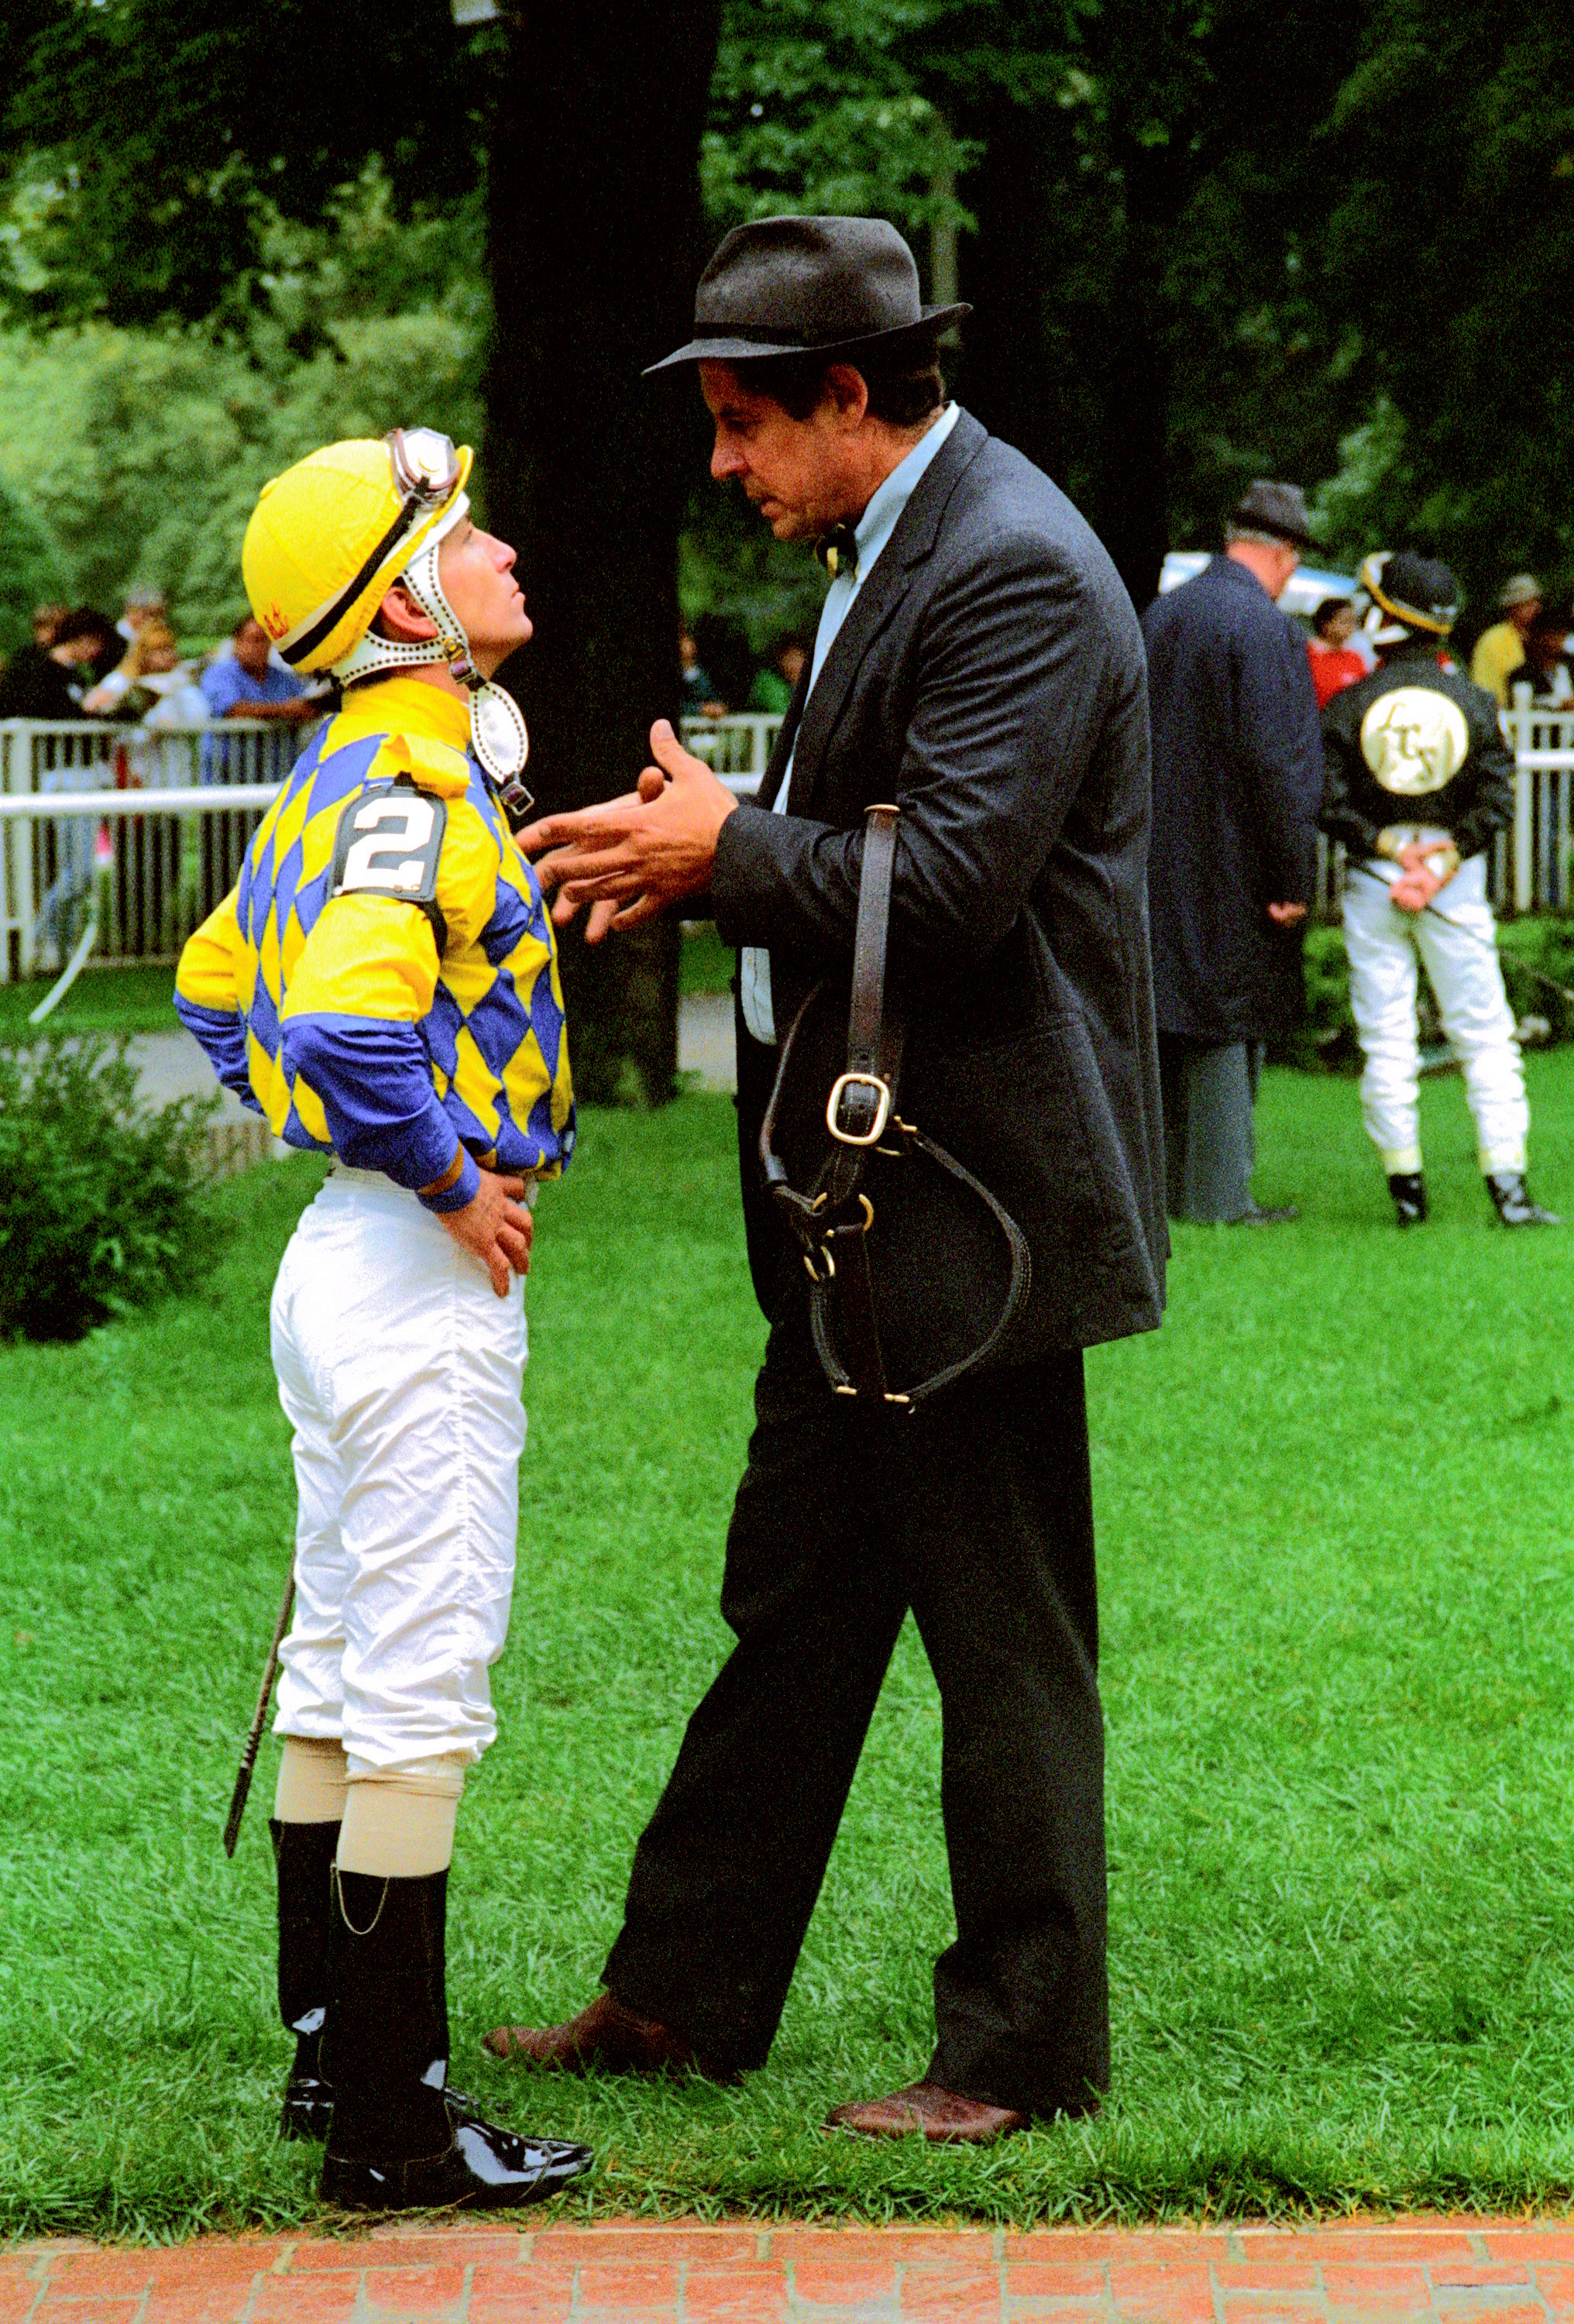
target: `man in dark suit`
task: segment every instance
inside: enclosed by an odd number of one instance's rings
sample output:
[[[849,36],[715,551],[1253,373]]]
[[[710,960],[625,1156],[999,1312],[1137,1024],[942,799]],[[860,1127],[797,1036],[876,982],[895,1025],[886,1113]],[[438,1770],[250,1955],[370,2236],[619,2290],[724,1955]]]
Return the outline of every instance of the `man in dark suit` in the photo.
[[[1153,723],[1154,817],[1149,883],[1170,1215],[1183,1220],[1262,1226],[1296,1216],[1293,1206],[1260,1207],[1252,1197],[1254,1102],[1266,1040],[1302,1012],[1301,929],[1312,893],[1321,775],[1321,732],[1304,640],[1275,606],[1309,540],[1304,498],[1296,485],[1257,479],[1235,510],[1224,550],[1190,581],[1152,603],[1144,617]]]
[[[1158,1323],[1164,1264],[1159,1113],[1143,890],[1149,791],[1141,640],[1128,599],[1096,537],[1044,475],[943,399],[934,346],[951,311],[920,310],[912,255],[882,221],[786,217],[735,229],[701,279],[695,339],[667,361],[696,364],[716,429],[713,475],[739,481],[780,539],[821,540],[834,579],[759,802],[741,808],[661,723],[638,795],[525,833],[566,917],[588,903],[593,936],[707,890],[722,936],[740,947],[740,1133],[750,1268],[771,1331],[756,1392],[757,1423],[729,1534],[722,1608],[739,1642],[692,1720],[672,1777],[640,1845],[603,1995],[563,2027],[497,2029],[488,2047],[545,2063],[639,2071],[688,2066],[726,2077],[765,2061],[890,1655],[910,1608],[941,1688],[943,1807],[958,1933],[934,1970],[938,2045],[922,2080],[890,2098],[836,2107],[832,2121],[856,2131],[981,2142],[1038,2116],[1096,2107],[1109,2073],[1102,1762],[1094,1563],[1082,1349]],[[899,806],[888,965],[907,1023],[900,1109],[976,1174],[1021,1224],[1031,1250],[1032,1289],[999,1361],[907,1413],[833,1396],[811,1343],[807,1277],[762,1187],[757,1142],[782,1034],[815,979],[849,980],[868,805]],[[971,1268],[915,1185],[896,1277]],[[823,1114],[835,1061],[801,1085],[783,1141]]]

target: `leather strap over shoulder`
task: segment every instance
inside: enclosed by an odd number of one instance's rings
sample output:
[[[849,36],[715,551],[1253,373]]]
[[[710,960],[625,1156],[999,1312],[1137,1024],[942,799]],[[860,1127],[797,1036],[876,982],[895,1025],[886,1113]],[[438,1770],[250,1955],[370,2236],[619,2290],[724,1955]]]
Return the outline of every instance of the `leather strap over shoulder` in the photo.
[[[897,1111],[905,1028],[887,987],[887,954],[899,808],[883,803],[868,808],[854,946],[845,1066],[833,1083],[824,1110],[831,1149],[809,1193],[795,1188],[775,1146],[785,1095],[804,1024],[828,991],[817,985],[800,1008],[783,1044],[758,1147],[765,1182],[797,1242],[812,1281],[811,1323],[815,1350],[833,1388],[873,1408],[916,1407],[994,1355],[1026,1296],[1031,1266],[1026,1238],[1004,1207],[959,1161]],[[1009,1263],[1008,1288],[996,1321],[975,1348],[907,1389],[892,1389],[888,1383],[879,1323],[879,1296],[870,1242],[876,1210],[868,1185],[870,1157],[877,1153],[889,1159],[925,1162],[945,1173],[986,1207],[1006,1242]]]

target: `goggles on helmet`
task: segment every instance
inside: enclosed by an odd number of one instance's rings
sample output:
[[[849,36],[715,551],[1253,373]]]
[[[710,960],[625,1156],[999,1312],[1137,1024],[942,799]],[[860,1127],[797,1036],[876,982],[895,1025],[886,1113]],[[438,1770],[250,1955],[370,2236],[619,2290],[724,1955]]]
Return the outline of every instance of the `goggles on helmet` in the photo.
[[[384,438],[390,447],[395,483],[401,493],[429,505],[444,501],[456,489],[460,480],[460,463],[453,439],[431,429],[402,429],[395,427]]]

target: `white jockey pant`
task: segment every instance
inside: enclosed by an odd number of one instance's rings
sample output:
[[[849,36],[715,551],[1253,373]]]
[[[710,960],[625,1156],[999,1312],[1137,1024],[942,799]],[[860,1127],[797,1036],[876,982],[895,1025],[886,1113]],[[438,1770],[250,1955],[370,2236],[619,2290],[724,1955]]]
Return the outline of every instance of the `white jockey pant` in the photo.
[[[1486,895],[1486,860],[1478,854],[1468,860],[1433,899],[1433,909],[1409,915],[1390,902],[1386,886],[1398,867],[1385,867],[1382,880],[1351,864],[1345,881],[1344,915],[1352,1008],[1365,1057],[1361,1098],[1365,1126],[1390,1175],[1421,1170],[1418,1093],[1420,1058],[1416,1013],[1418,955],[1435,994],[1443,1031],[1461,1065],[1483,1172],[1523,1169],[1529,1119],[1522,1062],[1496,954],[1495,923]]]
[[[520,1278],[498,1300],[486,1270],[408,1193],[380,1174],[336,1168],[299,1224],[280,1268],[272,1303],[272,1349],[281,1405],[291,1425],[299,1502],[294,1623],[283,1648],[275,1732],[343,1740],[352,1777],[449,1754],[474,1760],[496,1736],[488,1674],[506,1643],[515,1562],[519,1463],[527,1430],[520,1392],[528,1344]]]

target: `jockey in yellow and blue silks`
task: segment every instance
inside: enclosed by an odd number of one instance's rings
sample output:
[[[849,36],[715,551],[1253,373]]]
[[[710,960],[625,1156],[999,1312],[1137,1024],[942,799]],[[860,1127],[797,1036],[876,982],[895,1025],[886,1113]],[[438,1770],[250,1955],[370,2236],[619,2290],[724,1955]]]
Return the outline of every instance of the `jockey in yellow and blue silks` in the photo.
[[[468,520],[469,453],[432,430],[315,452],[265,486],[247,529],[242,565],[252,608],[290,667],[336,676],[344,706],[303,754],[251,841],[237,886],[188,942],[177,974],[177,1008],[220,1076],[290,1144],[335,1157],[283,1254],[270,1307],[272,1356],[291,1439],[297,1492],[293,1617],[281,1649],[275,1730],[282,1741],[272,1830],[279,1888],[279,2011],[297,2046],[284,2096],[282,2135],[325,2139],[323,2199],[350,2209],[517,2205],[552,2194],[590,2166],[587,2149],[492,2126],[447,2089],[445,1946],[447,1873],[465,1773],[496,1737],[489,1674],[507,1641],[516,1560],[532,1195],[570,1158],[575,1126],[554,931],[534,873],[511,835],[526,811],[524,721],[491,674],[532,634],[511,549]]]
[[[354,690],[303,756],[251,843],[238,885],[193,936],[181,959],[175,1005],[225,1083],[292,1146],[334,1151],[345,1165],[381,1171],[439,1212],[457,1210],[475,1195],[479,1163],[532,1177],[556,1175],[574,1147],[574,1112],[553,930],[531,868],[512,844],[496,790],[466,752],[467,706],[413,678],[393,676]],[[365,830],[351,828],[360,801]]]

